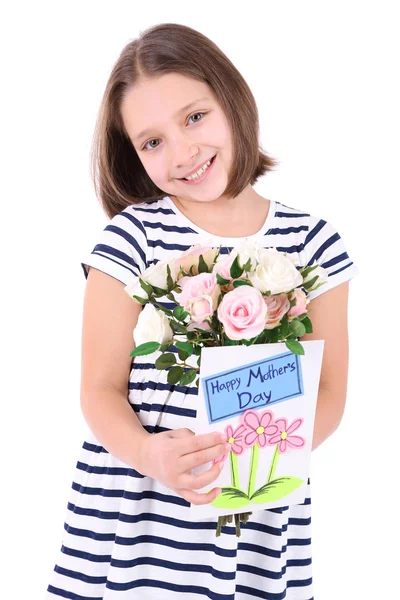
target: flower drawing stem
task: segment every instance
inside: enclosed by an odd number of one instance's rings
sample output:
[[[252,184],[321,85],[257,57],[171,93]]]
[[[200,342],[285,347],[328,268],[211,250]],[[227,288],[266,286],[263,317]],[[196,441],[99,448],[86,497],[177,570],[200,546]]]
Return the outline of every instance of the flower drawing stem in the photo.
[[[238,462],[236,454],[232,451],[230,453],[231,479],[232,477],[232,486],[238,489],[240,489],[240,485],[238,467]]]
[[[272,460],[269,473],[268,475],[267,482],[268,483],[273,479],[275,472],[279,456],[279,452],[278,448],[279,444],[277,444],[275,448],[274,454]]]
[[[248,490],[247,494],[250,499],[254,492],[256,477],[258,463],[259,455],[259,451],[260,447],[257,442],[253,445],[252,450],[249,475]]]

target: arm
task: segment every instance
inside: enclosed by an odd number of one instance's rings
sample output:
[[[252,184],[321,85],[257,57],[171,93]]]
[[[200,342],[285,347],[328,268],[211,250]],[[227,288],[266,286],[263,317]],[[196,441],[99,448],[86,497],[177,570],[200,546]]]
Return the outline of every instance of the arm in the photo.
[[[346,400],[347,389],[349,350],[348,337],[348,304],[349,280],[342,283],[313,299],[307,306],[313,326],[313,333],[304,335],[299,341],[317,340],[324,339],[325,341],[318,397],[316,411],[312,449],[315,449],[337,429],[343,416]]]
[[[134,302],[124,291],[124,284],[116,279],[94,268],[90,268],[86,285],[83,312],[81,378],[81,408],[85,419],[96,438],[112,454],[120,460],[140,472],[139,459],[139,449],[144,439],[150,436],[142,426],[128,401],[128,386],[131,360],[130,353],[135,345],[132,334],[142,307]]]

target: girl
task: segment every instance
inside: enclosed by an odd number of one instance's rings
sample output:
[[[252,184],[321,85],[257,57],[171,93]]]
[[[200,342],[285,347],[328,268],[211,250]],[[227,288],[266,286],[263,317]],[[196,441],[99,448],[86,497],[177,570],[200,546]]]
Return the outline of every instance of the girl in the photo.
[[[316,448],[339,426],[345,405],[348,362],[347,314],[348,282],[358,272],[336,230],[322,218],[262,197],[252,187],[261,176],[275,167],[277,162],[260,149],[258,112],[252,94],[242,76],[215,44],[197,31],[179,24],[162,24],[147,30],[124,48],[113,69],[106,88],[96,130],[94,150],[95,186],[110,221],[99,241],[81,265],[87,278],[83,314],[81,404],[89,430],[79,455],[66,514],[64,538],[46,598],[159,600],[177,599],[248,600],[252,598],[312,600],[311,504],[310,479],[304,504],[254,512],[237,539],[233,523],[222,528],[222,536],[216,537],[217,518],[193,522],[189,513],[189,505],[212,502],[220,490],[215,486],[207,495],[195,491],[214,482],[219,473],[218,462],[200,475],[191,475],[191,468],[222,456],[226,445],[217,432],[195,436],[192,429],[196,413],[198,387],[167,384],[167,371],[154,368],[159,353],[131,359],[132,333],[142,307],[131,300],[123,289],[152,264],[170,259],[198,243],[220,246],[225,253],[247,238],[292,254],[302,266],[317,261],[330,273],[328,283],[309,295],[314,332],[301,339],[325,339],[325,345],[312,449]]]

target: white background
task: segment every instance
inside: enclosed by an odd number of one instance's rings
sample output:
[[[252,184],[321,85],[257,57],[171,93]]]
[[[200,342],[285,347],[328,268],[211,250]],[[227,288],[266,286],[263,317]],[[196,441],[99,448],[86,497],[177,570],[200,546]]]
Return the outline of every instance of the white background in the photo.
[[[266,197],[323,217],[337,228],[361,274],[350,283],[349,329],[350,333],[350,366],[346,413],[339,430],[312,454],[314,583],[316,600],[398,598],[398,498],[393,489],[399,469],[397,364],[398,360],[398,252],[394,242],[398,231],[399,173],[399,25],[396,2],[249,1],[235,5],[231,2],[105,2],[98,1],[14,2],[3,10],[1,44],[2,258],[2,401],[1,405],[2,485],[2,597],[42,599],[60,548],[68,495],[86,427],[79,405],[81,317],[85,282],[81,262],[93,248],[108,220],[95,197],[89,171],[89,154],[97,112],[108,76],[122,48],[145,28],[163,22],[178,22],[195,28],[214,40],[240,70],[255,95],[260,115],[261,144],[281,165],[257,183],[255,189]]]

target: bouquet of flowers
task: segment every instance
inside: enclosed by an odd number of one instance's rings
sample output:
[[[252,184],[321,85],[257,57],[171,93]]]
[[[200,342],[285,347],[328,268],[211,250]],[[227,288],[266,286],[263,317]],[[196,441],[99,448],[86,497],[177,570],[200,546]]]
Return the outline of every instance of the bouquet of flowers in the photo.
[[[189,385],[193,380],[198,387],[202,348],[209,346],[246,345],[284,342],[287,348],[295,354],[304,354],[304,349],[297,338],[313,331],[307,308],[309,301],[307,294],[325,284],[328,278],[326,270],[316,263],[305,267],[298,266],[291,256],[271,248],[260,247],[257,242],[247,242],[225,254],[221,254],[221,247],[195,245],[169,261],[159,261],[147,269],[131,284],[124,289],[132,299],[144,306],[133,333],[135,347],[130,356],[141,356],[159,352],[155,364],[155,368],[168,370],[167,380],[169,384]],[[246,522],[251,512],[235,515],[237,531],[240,536],[240,521]],[[217,535],[222,525],[232,521],[232,514],[224,517],[219,517]],[[159,300],[165,297],[176,306],[172,309],[166,308]],[[241,441],[229,436],[237,446]]]

